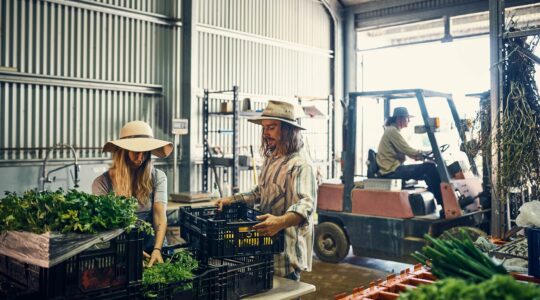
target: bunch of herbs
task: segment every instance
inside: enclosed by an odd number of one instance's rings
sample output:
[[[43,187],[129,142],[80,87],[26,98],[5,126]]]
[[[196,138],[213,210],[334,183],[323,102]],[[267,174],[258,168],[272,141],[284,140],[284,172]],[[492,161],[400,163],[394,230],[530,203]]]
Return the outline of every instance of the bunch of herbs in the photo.
[[[164,263],[154,265],[149,268],[145,268],[143,274],[142,286],[143,294],[146,298],[154,298],[158,296],[160,290],[167,288],[171,285],[176,285],[173,289],[173,294],[182,291],[192,289],[192,283],[188,280],[193,278],[193,271],[199,267],[198,261],[197,261],[188,250],[181,250],[178,252],[174,253],[171,257],[166,259]]]
[[[130,228],[138,224],[143,227],[143,231],[151,232],[152,228],[148,223],[138,221],[135,212],[137,208],[137,199],[112,195],[97,196],[74,190],[70,190],[66,193],[61,189],[54,191],[43,191],[31,190],[24,192],[21,196],[13,192],[6,192],[4,198],[0,199],[0,232],[9,230],[26,231],[40,234],[48,231],[91,233],[118,228]]]

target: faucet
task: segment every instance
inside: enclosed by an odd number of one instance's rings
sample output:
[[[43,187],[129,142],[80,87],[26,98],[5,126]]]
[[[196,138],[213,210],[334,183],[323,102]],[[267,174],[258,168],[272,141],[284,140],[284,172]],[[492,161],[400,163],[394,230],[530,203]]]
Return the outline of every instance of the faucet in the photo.
[[[51,180],[50,174],[65,168],[72,166],[74,166],[74,173],[70,173],[74,182],[74,187],[77,188],[80,186],[78,184],[80,180],[79,177],[80,166],[79,168],[78,159],[75,150],[71,145],[67,144],[60,143],[55,145],[47,150],[47,153],[43,163],[41,175],[39,179],[39,190],[44,192],[45,187],[45,183],[51,183],[57,178],[53,176]],[[48,173],[46,169],[50,154],[52,152],[56,149],[66,149],[66,148],[70,149],[73,155],[74,159],[74,163],[64,165],[55,169],[48,171]]]

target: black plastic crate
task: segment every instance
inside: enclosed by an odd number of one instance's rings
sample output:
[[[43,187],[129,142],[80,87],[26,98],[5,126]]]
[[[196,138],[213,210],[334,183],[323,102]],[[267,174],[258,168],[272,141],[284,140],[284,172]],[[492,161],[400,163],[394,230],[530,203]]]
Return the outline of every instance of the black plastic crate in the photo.
[[[84,299],[101,300],[115,300],[140,299],[140,282],[135,283],[130,283],[127,288],[121,289],[107,289],[99,291],[69,296],[70,297],[58,297],[54,299],[67,299],[80,300]],[[21,287],[10,286],[10,283],[0,282],[0,299],[7,300],[30,300],[41,299],[39,292],[32,290],[27,290]]]
[[[526,228],[525,231],[526,231],[528,246],[528,274],[536,278],[540,278],[540,228]]]
[[[284,235],[283,231],[272,237],[264,236],[260,234],[251,227],[260,222],[256,218],[261,212],[248,207],[242,203],[236,203],[225,207],[220,213],[215,206],[202,207],[198,208],[188,207],[181,208],[181,235],[190,245],[190,246],[201,250],[203,261],[213,257],[219,258],[280,253],[284,251]]]
[[[274,265],[273,255],[262,255],[260,256],[247,256],[234,258],[212,259],[209,260],[209,265],[218,267],[220,271],[220,279],[222,290],[223,299],[231,300],[232,299],[238,299],[266,291],[272,289],[273,285]]]
[[[216,267],[200,264],[198,269],[194,270],[194,278],[166,284],[154,284],[147,287],[143,288],[141,282],[141,298],[150,298],[145,295],[145,291],[151,291],[155,294],[151,299],[186,299],[184,300],[199,299],[206,300],[222,299],[221,287],[219,279],[220,269]],[[200,261],[200,250],[189,247],[184,247],[180,245],[173,246],[166,246],[162,249],[168,254],[163,254],[163,259],[172,259],[176,249],[181,249],[190,252],[194,259]]]
[[[202,267],[195,271],[194,278],[167,284],[154,284],[149,288],[155,293],[153,297],[145,297],[143,290],[141,288],[141,298],[146,298],[164,300],[193,300],[197,299],[206,300],[223,299],[221,295],[222,291],[219,279],[219,268],[205,266],[207,267]]]
[[[143,235],[135,229],[128,233],[126,232],[111,240],[94,246],[50,268],[45,268],[21,262],[12,258],[0,255],[0,273],[11,282],[25,289],[26,293],[34,293],[39,299],[70,298],[91,297],[94,299],[103,293],[108,295],[116,291],[129,293],[130,284],[142,280],[142,251]]]

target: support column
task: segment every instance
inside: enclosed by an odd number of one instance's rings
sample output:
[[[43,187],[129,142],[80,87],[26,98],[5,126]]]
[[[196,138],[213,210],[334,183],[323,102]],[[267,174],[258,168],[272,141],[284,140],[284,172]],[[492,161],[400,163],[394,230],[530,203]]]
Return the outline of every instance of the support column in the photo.
[[[195,150],[195,140],[197,133],[197,128],[196,123],[201,121],[196,117],[197,105],[199,104],[196,100],[196,92],[193,80],[197,78],[196,74],[197,52],[195,48],[197,45],[196,21],[197,11],[196,5],[197,1],[189,0],[184,0],[182,3],[182,44],[181,64],[182,68],[181,83],[181,104],[182,118],[189,119],[189,134],[181,136],[183,148],[183,155],[179,165],[181,165],[179,178],[180,182],[180,191],[188,191],[196,189],[197,178],[191,174],[196,174],[195,167],[192,163],[192,157]]]
[[[492,138],[496,136],[498,128],[500,109],[500,100],[503,95],[503,72],[501,63],[503,55],[504,11],[504,0],[489,0],[490,46],[490,76],[491,126]],[[497,143],[493,142],[491,150],[491,180],[492,184],[491,193],[491,204],[492,208],[491,217],[491,234],[495,237],[501,238],[504,234],[506,230],[505,221],[505,206],[501,202],[497,195],[498,179],[498,168],[500,164],[500,155]]]

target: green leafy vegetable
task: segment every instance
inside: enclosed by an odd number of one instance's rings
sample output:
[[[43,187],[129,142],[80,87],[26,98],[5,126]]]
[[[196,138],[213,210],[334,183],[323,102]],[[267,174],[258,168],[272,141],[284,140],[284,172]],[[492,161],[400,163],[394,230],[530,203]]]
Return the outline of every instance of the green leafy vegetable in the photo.
[[[147,222],[139,221],[135,213],[137,206],[137,201],[133,198],[120,197],[113,194],[102,196],[97,196],[74,190],[70,190],[66,193],[61,189],[54,192],[31,190],[24,192],[21,197],[14,193],[6,192],[5,197],[0,200],[0,232],[10,230],[26,231],[33,232],[38,234],[51,231],[89,233],[118,228],[128,228],[138,225],[146,232],[153,233],[152,227]]]
[[[416,251],[411,254],[415,259],[431,268],[431,272],[436,276],[440,278],[454,277],[476,282],[480,282],[488,279],[497,274],[508,274],[503,266],[495,264],[492,260],[475,247],[467,234],[462,230],[460,239],[450,235],[445,235],[445,239],[436,239],[426,234],[425,237],[432,245],[423,247],[422,252]]]
[[[421,285],[417,288],[401,294],[398,300],[446,300],[450,299],[463,300],[490,300],[494,299],[517,300],[540,300],[540,286],[533,284],[524,284],[517,281],[510,276],[506,275],[494,275],[491,279],[477,284],[454,278],[449,278],[437,281],[432,284]]]
[[[142,282],[143,286],[142,288],[144,296],[148,298],[154,298],[158,296],[159,290],[170,284],[179,284],[174,290],[174,292],[191,289],[193,287],[189,281],[182,285],[182,282],[193,278],[193,271],[198,268],[198,262],[192,257],[191,253],[185,250],[181,250],[173,255],[171,258],[166,259],[163,264],[157,264],[149,268],[144,269]]]

